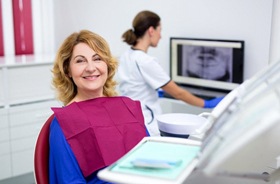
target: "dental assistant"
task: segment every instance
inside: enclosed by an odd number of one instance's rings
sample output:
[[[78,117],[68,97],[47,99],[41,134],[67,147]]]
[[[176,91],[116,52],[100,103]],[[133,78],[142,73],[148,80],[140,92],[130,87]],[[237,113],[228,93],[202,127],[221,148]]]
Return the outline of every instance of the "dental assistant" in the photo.
[[[167,93],[176,99],[181,100],[191,105],[207,108],[214,108],[222,99],[222,97],[216,98],[209,100],[205,100],[196,96],[195,96],[188,91],[178,86],[163,69],[156,58],[148,54],[148,49],[151,47],[157,47],[159,41],[161,37],[161,19],[156,13],[149,11],[141,11],[134,17],[132,28],[123,33],[122,37],[124,42],[132,46],[120,56],[120,64],[118,69],[117,78],[119,84],[118,88],[121,95],[127,96],[135,100],[139,100],[140,101],[145,120],[145,123],[151,136],[160,136],[160,134],[156,120],[156,116],[162,113],[157,90],[161,88]]]

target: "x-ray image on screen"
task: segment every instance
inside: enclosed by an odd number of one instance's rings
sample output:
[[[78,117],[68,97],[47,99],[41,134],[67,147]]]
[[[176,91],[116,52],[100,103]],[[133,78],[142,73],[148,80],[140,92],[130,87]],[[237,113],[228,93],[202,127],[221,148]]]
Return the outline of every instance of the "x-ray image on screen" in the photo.
[[[219,91],[220,90],[229,92],[239,86],[243,82],[244,68],[244,64],[245,42],[241,40],[224,40],[218,39],[196,38],[188,38],[170,37],[170,72],[172,80],[178,84],[184,86],[198,89]]]
[[[182,59],[181,64],[182,68],[181,74],[184,76],[204,79],[211,80],[221,81],[232,82],[232,60],[233,60],[232,56],[233,50],[232,48],[222,47],[200,46],[186,45],[182,45],[181,59]]]

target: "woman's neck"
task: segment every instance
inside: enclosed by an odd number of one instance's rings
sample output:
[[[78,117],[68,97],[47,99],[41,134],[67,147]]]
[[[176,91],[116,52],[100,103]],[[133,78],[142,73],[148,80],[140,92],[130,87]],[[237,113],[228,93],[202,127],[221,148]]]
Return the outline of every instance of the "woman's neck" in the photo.
[[[150,45],[150,42],[146,39],[142,38],[141,40],[141,38],[137,40],[137,44],[131,48],[138,50],[141,50],[145,52],[146,54]]]
[[[101,97],[105,97],[104,96],[103,94],[93,95],[82,95],[78,94],[67,104],[70,104],[74,102],[79,102],[92,99]]]

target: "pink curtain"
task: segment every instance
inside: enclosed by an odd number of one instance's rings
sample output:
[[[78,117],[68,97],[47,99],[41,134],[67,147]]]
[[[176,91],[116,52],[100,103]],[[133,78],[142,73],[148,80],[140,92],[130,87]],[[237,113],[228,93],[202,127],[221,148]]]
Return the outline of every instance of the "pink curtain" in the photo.
[[[14,27],[15,55],[32,54],[34,53],[33,42],[32,13],[31,0],[13,0],[13,9]]]
[[[3,28],[2,13],[2,4],[1,0],[0,1],[0,56],[4,56],[4,47],[3,32]]]

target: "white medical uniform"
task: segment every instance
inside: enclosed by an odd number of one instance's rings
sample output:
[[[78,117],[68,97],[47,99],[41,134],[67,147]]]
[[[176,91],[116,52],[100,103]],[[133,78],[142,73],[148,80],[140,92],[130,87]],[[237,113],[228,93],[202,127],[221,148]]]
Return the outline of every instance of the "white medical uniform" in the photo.
[[[144,52],[140,50],[134,50],[130,48],[120,57],[120,63],[116,77],[119,84],[118,89],[122,96],[127,96],[135,100],[140,100],[144,116],[146,126],[151,136],[159,136],[160,134],[157,123],[156,116],[162,113],[159,101],[157,90],[169,82],[170,78],[157,61],[156,58],[150,56]]]

